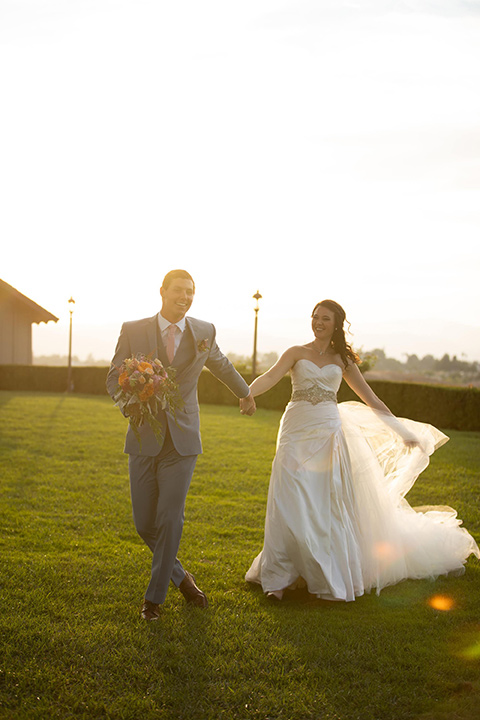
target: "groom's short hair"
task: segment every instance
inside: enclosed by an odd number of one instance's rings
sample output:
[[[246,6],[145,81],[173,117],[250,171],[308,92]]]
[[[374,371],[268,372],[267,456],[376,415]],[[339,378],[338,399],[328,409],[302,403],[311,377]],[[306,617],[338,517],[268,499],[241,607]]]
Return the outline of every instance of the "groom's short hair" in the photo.
[[[195,291],[195,284],[193,279],[191,275],[186,271],[181,269],[177,269],[168,272],[164,278],[161,287],[166,290],[169,286],[173,280],[180,278],[192,281],[194,293]]]

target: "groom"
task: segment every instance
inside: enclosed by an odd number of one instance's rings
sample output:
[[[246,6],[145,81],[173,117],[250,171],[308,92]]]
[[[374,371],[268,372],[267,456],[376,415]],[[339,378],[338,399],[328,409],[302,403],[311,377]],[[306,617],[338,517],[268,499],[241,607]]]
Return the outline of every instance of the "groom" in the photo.
[[[134,523],[137,531],[153,553],[150,581],[145,596],[140,616],[147,620],[157,620],[159,616],[159,605],[164,602],[170,580],[178,587],[188,603],[200,607],[207,607],[207,596],[196,586],[194,576],[185,571],[176,557],[183,529],[185,500],[198,455],[202,452],[199,424],[197,389],[199,375],[205,366],[239,398],[242,414],[252,415],[255,411],[255,404],[247,384],[220,350],[215,339],[216,332],[213,324],[185,316],[194,299],[195,286],[191,275],[183,270],[172,270],[165,276],[160,291],[162,302],[161,312],[150,318],[124,323],[107,378],[107,389],[112,398],[118,388],[119,368],[124,360],[139,353],[159,358],[165,367],[172,366],[176,369],[176,379],[184,405],[183,410],[176,410],[176,421],[169,412],[160,411],[158,418],[162,425],[164,436],[163,445],[159,444],[149,424],[140,426],[141,447],[129,425],[124,450],[129,456],[129,474]]]

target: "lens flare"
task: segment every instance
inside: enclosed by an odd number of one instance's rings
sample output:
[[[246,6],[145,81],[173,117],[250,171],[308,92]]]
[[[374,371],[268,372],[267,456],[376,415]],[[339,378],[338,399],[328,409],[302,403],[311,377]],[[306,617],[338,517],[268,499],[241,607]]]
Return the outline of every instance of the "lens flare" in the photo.
[[[480,625],[470,626],[459,627],[451,637],[452,649],[452,654],[457,657],[470,662],[480,662]]]
[[[428,603],[433,609],[443,611],[448,611],[452,610],[455,606],[455,601],[451,597],[444,595],[435,595],[428,598]]]
[[[478,641],[470,646],[465,648],[459,653],[462,658],[469,660],[480,660],[480,638]]]

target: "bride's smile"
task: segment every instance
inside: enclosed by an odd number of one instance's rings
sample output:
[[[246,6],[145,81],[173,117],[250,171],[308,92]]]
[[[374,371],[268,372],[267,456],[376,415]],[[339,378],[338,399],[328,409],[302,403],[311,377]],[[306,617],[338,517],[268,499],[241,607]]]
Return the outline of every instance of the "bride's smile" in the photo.
[[[320,339],[324,339],[331,336],[333,334],[335,327],[335,318],[334,313],[325,308],[318,307],[312,316],[312,328],[314,335]]]

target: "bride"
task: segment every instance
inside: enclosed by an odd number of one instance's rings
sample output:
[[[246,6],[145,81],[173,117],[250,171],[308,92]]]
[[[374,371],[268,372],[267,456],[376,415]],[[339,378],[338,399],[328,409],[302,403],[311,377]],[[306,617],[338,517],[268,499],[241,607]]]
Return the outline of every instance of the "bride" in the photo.
[[[382,588],[408,578],[433,578],[441,574],[464,572],[464,564],[471,552],[480,558],[478,546],[449,506],[413,508],[403,498],[427,464],[429,456],[449,438],[431,425],[394,417],[365,381],[358,368],[359,358],[344,338],[345,311],[333,300],[324,300],[314,308],[312,316],[313,342],[289,348],[272,368],[252,382],[250,388],[254,397],[266,392],[290,370],[293,393],[280,424],[268,495],[263,549],[253,562],[245,577],[248,582],[259,583],[268,596],[280,600],[285,589],[306,585],[310,593],[325,600],[350,601],[375,587],[378,594]],[[343,378],[363,402],[336,403],[336,394]]]

